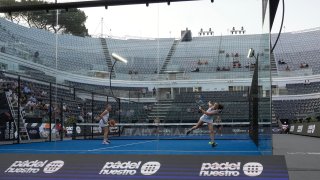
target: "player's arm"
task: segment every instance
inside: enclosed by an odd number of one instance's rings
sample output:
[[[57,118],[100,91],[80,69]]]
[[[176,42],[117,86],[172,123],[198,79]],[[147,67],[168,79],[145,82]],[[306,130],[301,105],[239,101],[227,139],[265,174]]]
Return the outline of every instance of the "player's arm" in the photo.
[[[220,113],[217,111],[208,112],[204,110],[200,107],[199,106],[199,110],[204,114],[205,114],[209,116],[217,115]]]
[[[103,116],[107,114],[108,112],[109,114],[108,110],[105,110],[105,111],[101,113],[98,117],[101,119],[103,118]]]

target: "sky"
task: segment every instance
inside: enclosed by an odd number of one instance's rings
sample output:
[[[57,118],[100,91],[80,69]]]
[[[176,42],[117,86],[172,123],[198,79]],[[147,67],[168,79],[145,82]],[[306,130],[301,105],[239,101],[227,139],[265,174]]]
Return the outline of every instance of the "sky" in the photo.
[[[105,9],[104,7],[96,8],[89,8],[83,9],[88,16],[87,25],[90,34],[95,35],[101,34],[101,18],[103,18],[103,34],[115,36],[164,37],[180,37],[180,31],[186,28],[190,29],[195,37],[202,27],[205,30],[212,28],[216,35],[225,35],[229,34],[232,27],[239,29],[243,26],[248,34],[264,33],[262,26],[262,5],[261,0],[216,0],[212,4],[210,0],[203,0],[191,2],[181,2],[171,3],[170,7],[166,3],[156,4],[150,4],[148,8],[144,5],[116,6]],[[320,13],[319,9],[320,5],[320,0],[285,0],[285,18],[283,31],[288,32],[317,27],[320,27]],[[282,12],[282,0],[281,0],[272,32],[278,32],[280,27]]]
[[[262,5],[261,0],[214,0],[214,4],[209,0],[201,0],[190,2],[173,2],[169,7],[166,3],[156,4],[150,4],[148,8],[144,5],[112,6],[105,10],[105,7],[83,8],[88,18],[86,24],[90,35],[98,36],[103,32],[104,36],[129,37],[144,37],[148,38],[169,37],[180,37],[180,31],[187,28],[192,31],[193,36],[197,36],[200,29],[207,30],[211,28],[216,36],[221,34],[226,35],[230,34],[232,27],[239,29],[243,26],[247,34],[255,34],[264,32],[262,25]],[[320,27],[320,12],[318,9],[320,6],[320,0],[285,0],[286,6],[283,32],[288,32],[317,27]],[[276,17],[273,29],[273,33],[279,31],[282,13],[282,0],[281,1]],[[59,2],[74,2],[75,0],[57,0]],[[47,0],[53,3],[55,0]]]

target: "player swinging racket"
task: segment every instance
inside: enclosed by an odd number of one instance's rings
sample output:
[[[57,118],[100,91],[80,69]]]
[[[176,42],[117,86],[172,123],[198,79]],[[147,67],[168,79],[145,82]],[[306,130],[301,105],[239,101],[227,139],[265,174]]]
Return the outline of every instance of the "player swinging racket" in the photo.
[[[209,130],[210,134],[211,142],[208,143],[212,145],[212,147],[214,147],[218,144],[216,142],[215,144],[214,135],[213,122],[214,116],[219,114],[223,108],[223,106],[217,103],[214,103],[210,101],[209,100],[208,105],[209,107],[207,111],[203,110],[202,107],[199,107],[199,109],[203,115],[200,118],[197,124],[191,128],[192,129],[187,130],[186,135],[190,134],[193,130],[200,128],[204,123],[207,123],[208,125]]]
[[[113,126],[115,125],[115,121],[113,119],[109,119],[109,113],[111,112],[112,108],[112,107],[109,103],[106,107],[106,109],[98,116],[96,120],[99,120],[99,126],[102,130],[104,134],[104,139],[102,143],[103,144],[108,144],[112,143],[108,140],[109,127],[110,126],[108,125]]]

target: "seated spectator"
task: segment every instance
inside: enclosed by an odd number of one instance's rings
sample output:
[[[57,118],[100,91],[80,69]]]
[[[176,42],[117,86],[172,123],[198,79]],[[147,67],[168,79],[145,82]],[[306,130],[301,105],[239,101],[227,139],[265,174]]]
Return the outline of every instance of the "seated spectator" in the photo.
[[[208,65],[208,61],[207,60],[203,63],[206,65]]]
[[[310,84],[310,81],[309,80],[305,80],[304,83],[304,85],[306,85]]]
[[[34,54],[34,57],[37,58],[39,57],[39,52],[37,50]]]
[[[37,101],[37,100],[34,96],[33,94],[28,100],[27,104],[24,106],[27,108],[32,111],[33,111],[34,107],[36,107],[37,103],[36,105]]]
[[[286,71],[290,71],[290,69],[288,65],[286,67]]]
[[[218,66],[216,70],[219,71],[221,70],[219,66]]]
[[[47,95],[47,92],[43,90],[41,93],[42,98],[43,97]]]
[[[4,53],[6,52],[5,47],[3,45],[1,48],[1,52]]]
[[[26,94],[30,94],[31,92],[31,90],[26,84],[23,89],[23,93]]]
[[[199,59],[197,64],[200,65],[202,65],[202,63],[200,59]]]
[[[300,68],[308,68],[309,67],[308,63],[301,63],[300,66]]]
[[[194,68],[196,69],[191,70],[191,72],[199,72],[199,67]]]
[[[288,64],[284,61],[283,60],[283,59],[279,60],[278,59],[278,64]]]
[[[223,66],[222,71],[230,71],[230,68],[228,67],[224,67]]]

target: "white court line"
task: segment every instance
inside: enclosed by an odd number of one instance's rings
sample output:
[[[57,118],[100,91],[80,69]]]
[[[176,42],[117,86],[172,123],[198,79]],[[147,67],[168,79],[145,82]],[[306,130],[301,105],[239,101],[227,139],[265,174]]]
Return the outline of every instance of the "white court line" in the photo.
[[[61,151],[71,151],[69,152],[74,151],[76,152],[77,151],[89,151],[87,150],[69,150],[71,149],[67,150],[49,150],[43,149],[45,150],[33,149],[0,149],[0,151],[41,151],[39,152],[44,151],[48,152]]]
[[[134,143],[126,144],[115,146],[108,147],[95,149],[89,150],[87,151],[94,151],[106,149],[111,149],[121,147],[129,146],[134,145],[147,143],[156,141],[158,140],[152,140],[150,141],[146,141],[138,142]]]
[[[138,152],[142,151],[140,152],[146,152],[150,151],[155,152],[155,151],[166,152],[213,152],[211,153],[220,152],[218,153],[223,152],[228,152],[226,153],[235,152],[242,152],[240,153],[246,152],[250,153],[257,152],[261,152],[259,151],[214,151],[216,150],[210,151],[191,151],[183,150],[185,151],[180,150],[182,151],[178,150],[100,150],[103,151],[108,152],[108,151],[112,152],[113,151],[129,152],[131,151]]]
[[[287,154],[292,155],[320,155],[320,152],[287,152]]]
[[[98,150],[96,151],[108,152],[112,152],[114,151],[119,152],[117,151],[124,152],[131,152],[129,151],[136,152],[147,152],[151,151],[153,152],[157,151],[166,152],[214,152],[212,153],[219,152],[228,152],[226,153],[235,152],[242,152],[240,153],[246,152],[250,153],[255,152],[261,152],[259,151],[191,151],[183,150],[185,151],[173,150],[111,150],[105,149],[103,150]],[[93,151],[91,150],[58,150],[47,150],[29,149],[7,149],[5,150],[20,151],[28,151],[26,150],[37,151],[54,152],[60,151],[63,152],[63,151],[70,152],[76,152],[89,151]]]
[[[113,146],[109,147],[101,148],[90,150],[87,151],[96,151],[102,149],[111,149],[120,147],[124,147],[138,144],[142,144],[156,141],[160,140],[162,139],[154,139],[156,140],[145,141],[134,143],[126,144],[117,146]],[[167,140],[174,139],[178,137],[173,137],[171,138],[165,139]],[[184,137],[187,135],[182,135],[184,136],[178,136],[180,137]]]

